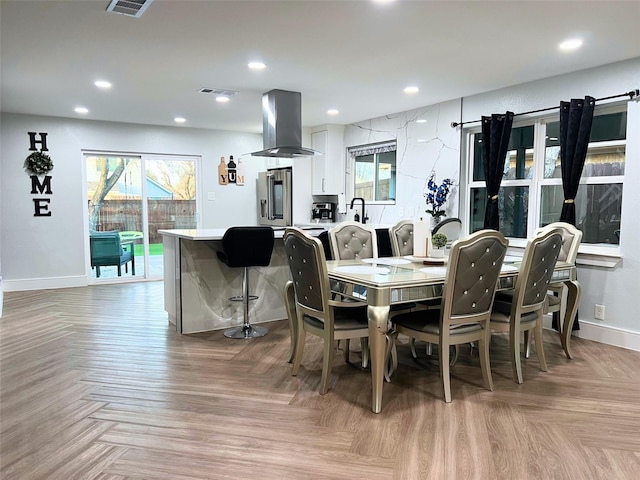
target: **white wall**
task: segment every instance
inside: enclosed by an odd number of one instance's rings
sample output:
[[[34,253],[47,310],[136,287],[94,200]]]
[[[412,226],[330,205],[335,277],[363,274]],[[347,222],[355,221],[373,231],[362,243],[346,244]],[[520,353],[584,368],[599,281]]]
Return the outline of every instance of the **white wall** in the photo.
[[[262,146],[262,135],[208,130],[137,125],[12,114],[1,114],[1,210],[0,253],[2,269],[2,285],[4,290],[43,288],[86,285],[84,213],[82,166],[83,159],[82,150],[89,150],[131,153],[180,154],[202,156],[199,190],[204,193],[200,214],[202,228],[221,228],[229,225],[256,224],[256,181],[258,172],[265,169],[265,159],[254,157],[244,157],[246,186],[219,185],[217,179],[217,166],[222,155],[227,159],[232,153],[236,159],[244,153],[259,150]],[[34,207],[30,176],[24,171],[23,163],[29,152],[29,131],[47,133],[48,153],[54,161],[50,217],[34,217]],[[206,192],[215,192],[216,201],[207,201]]]
[[[640,217],[635,213],[640,201],[640,189],[636,186],[640,180],[640,104],[637,97],[628,103],[627,145],[623,196],[620,246],[623,260],[614,268],[590,266],[579,266],[578,277],[583,289],[579,312],[582,328],[580,336],[640,350],[640,321],[635,313],[640,273],[640,252],[638,248],[640,237]],[[598,98],[610,96],[640,88],[640,58],[511,87],[463,99],[463,121],[478,120],[481,116],[510,110],[516,113],[559,105],[560,101],[589,95]],[[606,306],[606,316],[604,322],[594,319],[594,307],[596,303]]]
[[[345,148],[349,147],[397,139],[396,205],[373,205],[366,207],[371,224],[395,224],[399,219],[427,217],[425,200],[426,184],[433,169],[436,173],[438,183],[447,178],[453,178],[457,186],[459,177],[459,132],[449,126],[452,121],[458,121],[460,117],[460,99],[401,113],[392,114],[346,126],[345,131]],[[458,217],[458,189],[456,185],[452,190],[446,209],[448,217]],[[347,179],[347,196],[349,200],[353,195],[353,178],[349,173]],[[415,123],[419,119],[425,119],[427,123]],[[350,160],[346,161],[349,169]]]

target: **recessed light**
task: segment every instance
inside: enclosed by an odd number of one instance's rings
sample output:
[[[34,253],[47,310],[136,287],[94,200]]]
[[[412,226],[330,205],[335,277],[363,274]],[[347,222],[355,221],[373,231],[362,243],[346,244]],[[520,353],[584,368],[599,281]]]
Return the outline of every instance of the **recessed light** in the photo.
[[[583,40],[579,38],[572,38],[574,39],[570,39],[566,40],[559,44],[559,49],[565,51],[572,51],[577,49],[581,47],[583,43]]]
[[[256,70],[262,70],[266,68],[266,66],[264,63],[260,62],[249,62],[248,65],[249,69]]]
[[[186,121],[186,119],[182,117],[175,117],[174,120],[174,122],[179,123],[185,123]]]
[[[335,109],[329,109],[328,111],[327,109],[327,114],[330,115],[337,115],[339,114],[339,110]]]
[[[77,107],[73,110],[77,113],[81,114],[85,114],[89,112],[89,110],[85,107]]]
[[[405,88],[404,89],[404,93],[409,94],[414,94],[419,92],[419,88],[416,86],[409,86]]]
[[[425,119],[420,119],[416,120],[416,123],[425,123],[428,121]]]
[[[229,97],[220,95],[221,96],[216,96],[216,102],[222,103],[226,103],[230,101]]]
[[[426,143],[427,141],[427,140],[423,138],[419,138],[418,140],[417,138],[417,143]]]
[[[103,89],[107,89],[111,88],[112,84],[110,82],[103,80],[99,80],[95,82],[94,81],[94,85],[99,88]]]

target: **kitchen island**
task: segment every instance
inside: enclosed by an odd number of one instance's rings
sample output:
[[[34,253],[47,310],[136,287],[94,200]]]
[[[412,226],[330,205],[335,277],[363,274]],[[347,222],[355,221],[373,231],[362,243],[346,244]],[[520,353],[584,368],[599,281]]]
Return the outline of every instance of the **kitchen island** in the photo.
[[[242,292],[242,268],[229,268],[217,258],[217,252],[222,250],[221,239],[227,229],[199,229],[195,230],[158,230],[163,235],[164,289],[164,304],[171,323],[175,325],[177,331],[184,334],[215,330],[237,326],[243,323],[243,302],[233,302],[228,299]],[[283,243],[284,228],[276,228],[274,249],[269,266],[249,268],[251,294],[260,297],[250,302],[250,323],[257,324],[287,318],[283,294],[283,289],[290,276]],[[312,235],[319,235],[325,228],[318,227],[306,231]]]

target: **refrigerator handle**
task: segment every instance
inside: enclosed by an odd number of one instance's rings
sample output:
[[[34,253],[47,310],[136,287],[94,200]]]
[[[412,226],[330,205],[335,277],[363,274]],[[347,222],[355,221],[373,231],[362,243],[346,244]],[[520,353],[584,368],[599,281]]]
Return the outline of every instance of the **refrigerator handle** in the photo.
[[[268,174],[267,177],[267,217],[270,221],[274,219],[273,206],[275,200],[274,197],[274,178],[272,174]]]

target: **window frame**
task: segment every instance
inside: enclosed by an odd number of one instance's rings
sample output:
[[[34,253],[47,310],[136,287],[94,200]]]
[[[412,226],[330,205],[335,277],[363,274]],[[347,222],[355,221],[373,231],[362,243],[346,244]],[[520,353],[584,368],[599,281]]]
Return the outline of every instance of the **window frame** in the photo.
[[[502,180],[501,188],[506,187],[525,186],[529,188],[529,199],[527,221],[527,238],[508,237],[510,247],[525,248],[528,239],[534,235],[535,230],[539,227],[542,201],[542,190],[544,186],[562,186],[562,178],[544,178],[544,166],[546,143],[546,124],[559,121],[559,113],[545,115],[535,116],[528,116],[513,122],[512,128],[524,127],[530,125],[534,125],[534,145],[532,174],[531,179]],[[466,197],[464,204],[465,216],[469,221],[470,230],[472,189],[486,187],[485,180],[473,181],[474,155],[474,136],[481,132],[481,126],[474,126],[466,129],[466,168],[468,181],[465,189]],[[579,253],[592,255],[620,257],[621,253],[620,244],[593,244],[581,243]],[[625,175],[605,176],[584,176],[584,170],[580,180],[580,185],[613,184],[621,184],[624,196]],[[596,106],[594,117],[609,114],[628,112],[627,101]],[[589,149],[598,146],[606,147],[613,146],[625,146],[625,164],[627,159],[626,154],[626,146],[628,142],[629,132],[627,123],[627,129],[624,140],[614,140],[589,143]],[[623,209],[620,214],[622,228]]]
[[[350,147],[346,150],[350,161],[351,170],[353,173],[353,178],[350,186],[354,197],[356,194],[356,178],[357,180],[356,170],[357,156],[373,155],[374,159],[373,163],[374,167],[374,190],[376,193],[379,187],[378,180],[378,155],[382,153],[387,153],[391,151],[395,152],[395,179],[394,183],[395,187],[395,194],[394,198],[387,200],[366,200],[367,205],[397,205],[397,163],[398,159],[397,154],[397,139],[386,141]],[[393,146],[392,150],[364,153],[368,150],[375,150],[379,148],[388,147]]]

